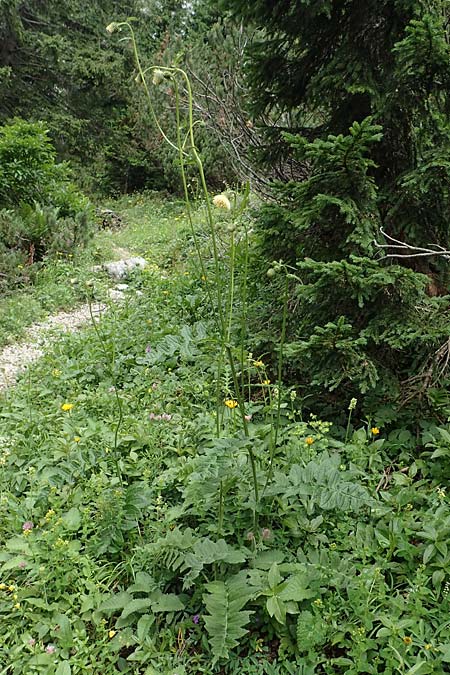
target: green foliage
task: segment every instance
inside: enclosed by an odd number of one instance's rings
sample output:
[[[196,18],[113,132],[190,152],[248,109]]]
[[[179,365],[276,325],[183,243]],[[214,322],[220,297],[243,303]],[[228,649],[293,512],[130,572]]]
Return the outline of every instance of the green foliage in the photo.
[[[78,182],[85,189],[103,194],[133,191],[145,188],[179,190],[178,166],[161,139],[134,79],[131,66],[132,53],[127,42],[110,38],[105,29],[112,21],[135,17],[140,46],[146,55],[146,63],[182,62],[185,54],[201,53],[198,58],[203,65],[211,51],[205,48],[204,36],[216,19],[217,11],[208,11],[205,3],[153,2],[144,6],[140,1],[94,0],[87,9],[83,2],[54,1],[44,4],[34,0],[25,7],[13,1],[0,4],[0,40],[3,46],[0,52],[0,79],[3,95],[0,104],[0,123],[17,116],[32,120],[45,120],[59,157],[72,160]],[[233,179],[234,175],[214,134],[205,128],[200,132],[199,147],[207,160],[207,173],[214,184]],[[176,132],[174,115],[170,111],[163,114],[163,125],[170,135]],[[156,94],[156,99],[172,97],[169,90],[162,96]],[[220,79],[218,70],[213,78]]]
[[[35,263],[39,263],[47,256],[58,254],[72,255],[76,248],[86,245],[92,233],[93,213],[88,201],[70,182],[70,172],[67,164],[56,164],[56,155],[43,123],[30,123],[18,119],[0,128],[0,258],[2,270],[0,284],[5,290],[31,282],[36,274]]]
[[[230,650],[238,645],[240,640],[247,632],[245,628],[249,621],[251,612],[241,610],[247,603],[250,598],[245,573],[229,577],[225,582],[217,581],[209,583],[206,587],[207,593],[204,597],[205,608],[209,614],[205,616],[205,625],[209,635],[209,639],[213,655],[213,664],[223,658],[227,658]]]
[[[305,384],[304,395],[333,409],[335,392],[349,399],[361,392],[371,393],[364,401],[368,415],[389,404],[391,420],[406,401],[430,412],[429,387],[418,387],[414,396],[409,383],[421,380],[427,368],[438,369],[434,356],[445,343],[449,328],[434,297],[448,295],[448,262],[433,256],[414,256],[396,260],[396,254],[406,253],[392,240],[384,239],[382,232],[408,245],[449,247],[448,151],[450,147],[449,100],[445,86],[450,77],[450,52],[444,4],[440,1],[368,2],[362,11],[354,2],[247,2],[243,0],[224,0],[223,5],[261,31],[249,51],[248,74],[254,90],[255,112],[266,117],[280,109],[285,115],[275,129],[268,129],[268,155],[281,149],[304,168],[301,178],[273,185],[273,203],[264,206],[258,215],[261,249],[269,265],[276,259],[289,265],[291,314],[286,338],[290,378]],[[264,327],[254,345],[255,350],[275,349],[269,338],[281,321],[269,306],[266,315],[261,318],[261,298],[256,298],[257,325]],[[444,366],[434,383],[445,388],[449,374]],[[374,243],[395,245],[379,250]],[[285,140],[284,146],[274,142],[276,136]],[[284,283],[272,281],[273,290]]]
[[[0,649],[0,664],[13,664],[13,674],[65,672],[67,662],[75,675],[90,667],[112,675],[117,672],[248,675],[381,675],[414,668],[425,673],[443,673],[448,662],[448,521],[450,514],[445,488],[449,433],[447,425],[423,426],[417,437],[400,428],[390,433],[368,425],[347,432],[302,413],[300,398],[282,384],[269,384],[263,360],[244,353],[245,406],[251,416],[247,438],[237,409],[223,404],[233,394],[227,369],[217,379],[215,329],[210,313],[204,280],[187,247],[174,268],[160,269],[154,264],[131,279],[127,303],[106,313],[97,329],[67,336],[2,401],[0,455],[2,489],[0,539],[0,609],[6,641]],[[260,496],[255,515],[248,444],[253,445]],[[222,250],[241,231],[218,227]],[[133,229],[128,239],[151,249],[149,238]],[[224,253],[221,270],[225,275],[230,261]],[[273,438],[279,400],[280,406],[278,434]],[[118,395],[124,419],[118,429]],[[102,288],[95,282],[93,293],[101,298]],[[123,245],[126,231],[113,234]],[[156,226],[152,232],[158,245],[161,234]],[[74,404],[70,411],[60,408],[65,401]]]

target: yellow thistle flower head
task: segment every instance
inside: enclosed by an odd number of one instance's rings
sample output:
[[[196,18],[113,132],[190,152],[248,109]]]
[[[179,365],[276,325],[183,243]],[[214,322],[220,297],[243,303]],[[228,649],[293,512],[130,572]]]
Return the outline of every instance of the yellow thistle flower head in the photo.
[[[372,435],[378,435],[380,433],[380,429],[377,427],[372,427],[371,430]]]
[[[223,194],[219,194],[219,195],[214,196],[213,201],[214,206],[218,208],[224,209],[229,211],[230,209],[231,211],[231,204],[227,196]]]
[[[233,409],[237,407],[239,402],[233,399],[228,399],[224,401],[224,405],[230,409]]]
[[[74,406],[74,404],[70,403],[65,403],[61,405],[61,409],[64,411],[70,411]]]
[[[311,436],[309,436],[305,439],[305,443],[308,445],[312,445],[314,442],[314,438]]]

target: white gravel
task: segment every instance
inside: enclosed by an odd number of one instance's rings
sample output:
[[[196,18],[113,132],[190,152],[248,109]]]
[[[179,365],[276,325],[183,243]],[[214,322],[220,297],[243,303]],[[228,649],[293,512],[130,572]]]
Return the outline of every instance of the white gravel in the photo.
[[[70,312],[61,312],[48,318],[43,322],[34,324],[26,329],[24,341],[10,345],[0,351],[0,392],[15,382],[19,374],[25,370],[28,365],[42,357],[47,347],[58,339],[61,332],[74,332],[91,320],[89,305],[85,304]],[[99,266],[92,271],[106,270],[112,278],[121,279],[136,269],[143,269],[148,263],[142,258],[130,257],[129,256],[119,260]],[[108,296],[111,302],[121,302],[125,300],[128,284],[122,283],[108,290]],[[100,303],[92,303],[92,310],[94,317],[99,316],[107,309],[107,305]],[[126,255],[127,251],[123,249],[116,251]],[[140,295],[140,291],[135,291],[135,295]]]
[[[25,370],[28,365],[43,356],[47,346],[56,340],[61,332],[73,332],[91,320],[89,305],[86,304],[70,312],[61,312],[48,318],[43,322],[34,324],[26,329],[25,341],[7,346],[0,353],[0,391],[14,383],[18,375]],[[99,316],[106,309],[106,305],[99,303],[93,303],[92,310],[94,317]]]

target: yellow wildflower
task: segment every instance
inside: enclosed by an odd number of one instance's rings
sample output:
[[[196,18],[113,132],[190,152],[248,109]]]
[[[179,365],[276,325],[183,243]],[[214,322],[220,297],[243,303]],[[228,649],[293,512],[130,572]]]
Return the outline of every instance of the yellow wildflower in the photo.
[[[15,591],[16,587],[13,585],[9,585],[8,588],[9,591],[11,592]]]
[[[218,194],[220,195],[216,195],[213,199],[213,204],[218,208],[224,209],[229,211],[230,209],[231,211],[231,204],[227,196],[223,194]]]
[[[237,407],[238,406],[238,402],[236,400],[230,399],[228,399],[224,401],[224,405],[230,409],[233,409]]]
[[[263,361],[259,360],[255,360],[253,364],[255,367],[260,368],[264,367],[264,365]]]
[[[61,405],[61,409],[64,411],[70,411],[74,406],[74,404],[70,403],[65,403]]]
[[[109,638],[113,638],[116,634],[116,631],[114,630],[110,630],[108,633]]]
[[[6,584],[2,583],[0,583],[0,590],[5,590],[6,588]]]
[[[408,646],[412,644],[412,638],[409,636],[405,636],[403,639],[404,644]]]
[[[263,380],[262,384],[265,385],[270,385],[270,379],[267,379]]]
[[[314,442],[314,438],[311,436],[309,436],[305,439],[305,443],[308,445],[312,445]]]
[[[19,609],[21,606],[19,602],[18,602],[14,604],[14,608],[17,609]]]
[[[371,433],[374,435],[378,435],[380,433],[380,429],[377,427],[372,427],[371,429]]]
[[[74,442],[78,443],[82,440],[81,439],[79,436],[75,436],[73,440],[74,440]]]

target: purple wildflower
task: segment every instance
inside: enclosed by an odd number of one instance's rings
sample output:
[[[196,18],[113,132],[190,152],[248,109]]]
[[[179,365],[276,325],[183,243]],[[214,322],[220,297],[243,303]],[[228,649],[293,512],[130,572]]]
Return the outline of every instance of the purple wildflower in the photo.
[[[45,651],[48,654],[53,654],[56,652],[56,648],[54,645],[50,644],[46,646]]]
[[[146,353],[150,353],[152,349],[151,345],[148,344],[145,349]]]
[[[18,567],[21,569],[24,569],[27,565],[26,561],[21,561],[18,563]]]
[[[194,624],[198,624],[200,619],[200,616],[197,614],[192,617],[192,620]]]
[[[28,645],[32,647],[35,646],[36,642],[37,641],[33,638],[30,638],[28,641]]]
[[[34,525],[32,521],[25,521],[22,526],[22,530],[25,531],[31,531],[34,527]]]

